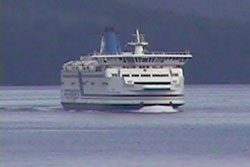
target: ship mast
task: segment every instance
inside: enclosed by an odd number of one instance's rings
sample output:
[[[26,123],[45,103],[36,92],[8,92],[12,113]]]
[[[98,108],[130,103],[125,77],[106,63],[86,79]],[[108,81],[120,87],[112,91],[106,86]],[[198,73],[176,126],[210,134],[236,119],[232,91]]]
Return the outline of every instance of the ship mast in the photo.
[[[144,47],[148,45],[148,42],[145,41],[144,36],[143,34],[140,34],[138,29],[136,29],[136,34],[132,34],[135,36],[136,36],[136,40],[134,41],[129,42],[128,45],[133,46],[134,48],[134,54],[143,54]]]
[[[103,36],[101,39],[100,53],[103,53],[105,48],[105,41]]]

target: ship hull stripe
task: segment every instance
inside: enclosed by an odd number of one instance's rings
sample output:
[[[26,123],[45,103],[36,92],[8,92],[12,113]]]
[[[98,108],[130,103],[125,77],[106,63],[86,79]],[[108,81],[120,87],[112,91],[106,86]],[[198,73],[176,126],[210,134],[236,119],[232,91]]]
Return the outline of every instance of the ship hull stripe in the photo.
[[[113,97],[182,97],[185,95],[181,94],[174,94],[164,95],[160,94],[159,96],[159,94],[155,95],[149,95],[145,94],[147,95],[143,94],[134,95],[122,94],[118,95],[102,94],[85,94],[81,97],[88,96],[93,96],[108,97],[106,96]]]
[[[62,105],[65,110],[73,110],[71,109],[78,110],[107,110],[111,111],[114,110],[116,111],[121,110],[125,110],[132,109],[137,110],[145,106],[153,106],[156,104],[128,104],[130,103],[124,104],[106,104],[86,103],[73,103],[61,102]],[[165,104],[160,104],[158,105],[166,106],[170,106],[177,107],[181,105],[183,105],[183,103],[177,104],[173,104],[167,103]]]

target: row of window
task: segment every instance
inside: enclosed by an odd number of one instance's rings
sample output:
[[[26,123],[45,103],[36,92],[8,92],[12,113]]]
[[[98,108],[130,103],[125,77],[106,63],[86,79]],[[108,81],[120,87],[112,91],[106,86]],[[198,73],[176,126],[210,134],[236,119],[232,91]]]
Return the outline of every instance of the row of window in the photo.
[[[144,77],[152,77],[150,76],[155,77],[169,77],[169,75],[167,74],[151,74],[153,75],[149,74],[140,74],[142,75],[136,74],[132,74],[131,77],[141,77],[139,76]],[[128,74],[123,74],[122,77],[130,77],[130,75]],[[178,74],[172,74],[172,76],[178,76]],[[112,76],[117,76],[117,74],[115,75],[112,74]]]
[[[148,66],[142,65],[144,66],[122,66],[122,68],[128,68],[126,69],[134,68],[132,69],[137,68],[143,68],[141,69],[150,68],[163,68],[163,66]]]
[[[103,82],[102,85],[108,85],[108,83],[107,82]],[[71,82],[71,85],[75,85],[76,83],[75,82]],[[91,82],[90,85],[95,85],[95,82]],[[82,85],[86,85],[88,81],[83,83],[82,84]],[[64,84],[63,82],[62,84]]]

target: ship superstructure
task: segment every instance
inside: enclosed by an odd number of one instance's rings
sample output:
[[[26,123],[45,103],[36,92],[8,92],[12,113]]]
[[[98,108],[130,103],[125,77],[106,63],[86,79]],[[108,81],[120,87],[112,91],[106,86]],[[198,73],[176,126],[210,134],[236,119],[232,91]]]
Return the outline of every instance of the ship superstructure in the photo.
[[[122,52],[118,39],[113,29],[114,28],[106,28],[105,33],[101,41],[101,46],[100,51],[87,56],[80,57],[80,60],[70,61],[64,64],[61,74],[61,103],[65,109],[128,109],[139,109],[144,106],[163,105],[177,107],[184,104],[184,98],[183,94],[184,88],[184,77],[182,68],[186,61],[192,58],[191,52],[153,52],[145,51],[144,47],[148,45],[142,34],[140,34],[138,29],[136,30],[135,39],[127,44],[135,49],[131,52]]]

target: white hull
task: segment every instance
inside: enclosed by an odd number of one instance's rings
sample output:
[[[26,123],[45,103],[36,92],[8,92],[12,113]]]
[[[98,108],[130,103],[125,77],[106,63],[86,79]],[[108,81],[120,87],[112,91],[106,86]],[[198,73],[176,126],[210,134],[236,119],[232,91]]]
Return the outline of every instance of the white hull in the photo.
[[[158,105],[179,106],[184,104],[183,89],[182,84],[179,83],[179,86],[168,84],[170,85],[144,85],[126,84],[126,81],[122,78],[115,78],[115,79],[104,77],[94,78],[96,77],[83,77],[81,78],[77,77],[77,74],[71,74],[72,78],[62,78],[63,84],[61,91],[61,97],[63,106],[67,106],[66,109],[71,109],[75,108],[80,109],[87,109],[91,108],[95,109],[95,105],[99,107],[96,108],[121,108],[126,107],[139,109],[144,106]],[[96,83],[93,86],[92,83]],[[105,83],[105,86],[102,84]],[[79,86],[82,84],[82,87]]]
[[[77,61],[72,61],[65,63],[61,75],[61,103],[65,109],[124,109],[128,108],[135,109],[139,109],[145,106],[152,106],[156,105],[177,107],[184,104],[183,89],[184,91],[184,79],[182,67],[188,59],[192,57],[189,52],[171,53],[144,53],[143,48],[147,44],[137,30],[137,41],[129,43],[135,47],[135,52],[122,52],[118,49],[117,53],[96,53],[89,57],[81,57],[81,59]],[[110,49],[109,47],[105,48],[106,44],[103,44],[101,48],[101,52]],[[110,34],[114,37],[112,33],[108,32]]]

